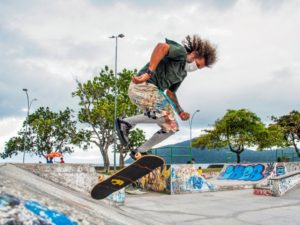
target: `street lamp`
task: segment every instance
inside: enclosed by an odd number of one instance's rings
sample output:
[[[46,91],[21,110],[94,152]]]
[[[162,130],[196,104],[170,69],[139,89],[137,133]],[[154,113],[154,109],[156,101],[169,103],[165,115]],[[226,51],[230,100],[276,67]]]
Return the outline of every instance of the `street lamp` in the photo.
[[[115,75],[114,73],[115,80],[114,87],[115,87],[114,104],[114,120],[115,122],[117,115],[117,98],[116,94],[117,84],[117,56],[118,42],[118,38],[122,38],[126,36],[122,34],[120,34],[116,35],[118,36],[114,35],[108,38],[112,38],[115,39],[116,44],[115,47]],[[116,126],[114,121],[114,129],[113,135],[114,143],[114,169],[116,172],[116,134]]]
[[[24,88],[22,90],[26,93],[27,101],[27,115],[26,119],[27,121],[29,116],[30,110],[30,108],[33,102],[33,101],[37,101],[37,99],[35,98],[30,101],[29,100],[28,89]],[[25,136],[24,141],[24,147],[23,151],[24,149],[23,156],[23,163],[25,163],[25,153],[26,149],[27,137],[28,127],[28,123],[26,123],[25,133],[24,138]]]
[[[189,122],[190,122],[190,147],[192,147],[192,127],[193,117],[194,117],[196,113],[200,112],[200,111],[198,108],[193,114]]]

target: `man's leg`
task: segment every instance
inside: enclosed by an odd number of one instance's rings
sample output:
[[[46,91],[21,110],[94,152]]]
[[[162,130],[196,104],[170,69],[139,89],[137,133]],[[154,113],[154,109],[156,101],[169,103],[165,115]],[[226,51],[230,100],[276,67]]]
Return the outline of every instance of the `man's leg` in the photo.
[[[167,116],[165,116],[155,119],[156,123],[161,127],[161,130],[160,130],[153,135],[153,136],[137,149],[137,152],[141,153],[142,155],[147,154],[147,151],[151,150],[153,146],[154,146],[160,143],[168,138],[174,134],[179,130],[178,127],[178,125],[175,119],[173,120],[169,120],[171,119]],[[134,159],[136,159],[136,155],[135,152],[131,152],[130,156]]]
[[[146,112],[143,114],[141,114],[126,118],[125,118],[122,120],[128,123],[133,127],[138,124],[143,123],[153,123],[160,124],[161,122],[160,118],[157,117],[155,112]]]
[[[138,152],[142,153],[146,153],[148,151],[152,149],[152,147],[160,143],[168,138],[174,134],[176,133],[171,131],[170,132],[166,132],[161,129],[162,130],[160,130],[154,134],[151,138],[138,148]]]
[[[162,121],[159,117],[158,119],[153,111],[152,113],[148,112],[150,113],[146,113],[130,117],[116,120],[116,125],[119,138],[123,145],[127,145],[129,140],[129,133],[130,129],[131,129],[138,124],[143,123],[155,123],[159,125]]]

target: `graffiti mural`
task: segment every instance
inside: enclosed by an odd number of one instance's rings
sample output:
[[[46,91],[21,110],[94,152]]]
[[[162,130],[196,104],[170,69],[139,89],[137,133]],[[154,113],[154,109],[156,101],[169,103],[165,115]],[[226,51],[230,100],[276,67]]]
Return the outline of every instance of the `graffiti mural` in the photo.
[[[5,193],[0,193],[0,224],[16,224],[39,225],[77,225],[78,223],[74,221],[64,214],[53,210],[34,201],[27,201],[29,200],[24,201],[12,195]]]
[[[174,194],[189,192],[197,192],[212,191],[216,189],[216,187],[208,182],[201,176],[199,174],[197,170],[198,166],[189,164],[187,165],[172,165],[171,168],[171,193]]]
[[[225,172],[221,173],[219,179],[239,180],[250,181],[258,181],[263,179],[267,175],[263,172],[265,172],[265,165],[261,164],[256,164],[254,165],[231,165],[227,166]]]
[[[276,174],[274,171],[275,168],[277,164],[275,163],[268,163],[266,164],[265,177],[271,176],[275,176]]]
[[[158,168],[154,170],[150,173],[140,179],[138,183],[139,186],[144,189],[157,192],[170,193],[170,174],[171,166],[169,165],[165,165],[163,166]]]
[[[197,165],[187,164],[182,164],[180,165],[166,165],[162,167],[158,168],[150,173],[139,180],[139,186],[144,189],[157,192],[161,192],[171,194],[176,194],[188,192],[200,192],[212,190],[216,190],[216,187],[208,182],[199,174],[197,169],[198,167]]]
[[[125,188],[122,189],[113,193],[107,197],[107,199],[116,203],[124,203],[125,201]]]
[[[62,224],[67,225],[76,225],[78,224],[67,217],[67,216],[59,212],[52,210],[47,207],[42,205],[37,202],[33,201],[25,201],[24,205],[27,210],[28,210],[34,214],[39,217],[43,220],[51,224],[60,225]]]

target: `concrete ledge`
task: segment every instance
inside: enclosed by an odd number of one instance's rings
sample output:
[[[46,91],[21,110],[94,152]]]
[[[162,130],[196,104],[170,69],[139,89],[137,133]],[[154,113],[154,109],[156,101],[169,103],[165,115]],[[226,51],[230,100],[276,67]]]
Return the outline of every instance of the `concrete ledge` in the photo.
[[[298,174],[300,174],[300,170],[298,171],[290,172],[290,173],[276,177],[271,178],[269,179],[274,181],[283,179],[288,178],[292,176],[294,176]]]
[[[283,195],[294,188],[299,184],[300,184],[300,171],[296,171],[294,172],[288,173],[288,174],[273,178],[270,179],[271,183],[271,187],[272,195],[276,197],[282,196]]]

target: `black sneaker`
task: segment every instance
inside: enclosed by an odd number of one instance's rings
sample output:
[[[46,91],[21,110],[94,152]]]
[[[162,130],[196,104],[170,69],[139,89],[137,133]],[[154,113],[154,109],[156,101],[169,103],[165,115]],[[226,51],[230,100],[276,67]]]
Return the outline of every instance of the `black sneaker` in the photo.
[[[129,132],[132,127],[130,124],[118,118],[115,120],[115,124],[118,137],[122,145],[127,146],[129,141]]]
[[[135,151],[131,151],[129,155],[130,155],[130,156],[133,160],[137,160],[137,158],[135,156],[136,152]],[[142,156],[147,155],[149,154],[146,152],[142,152],[141,154]]]

